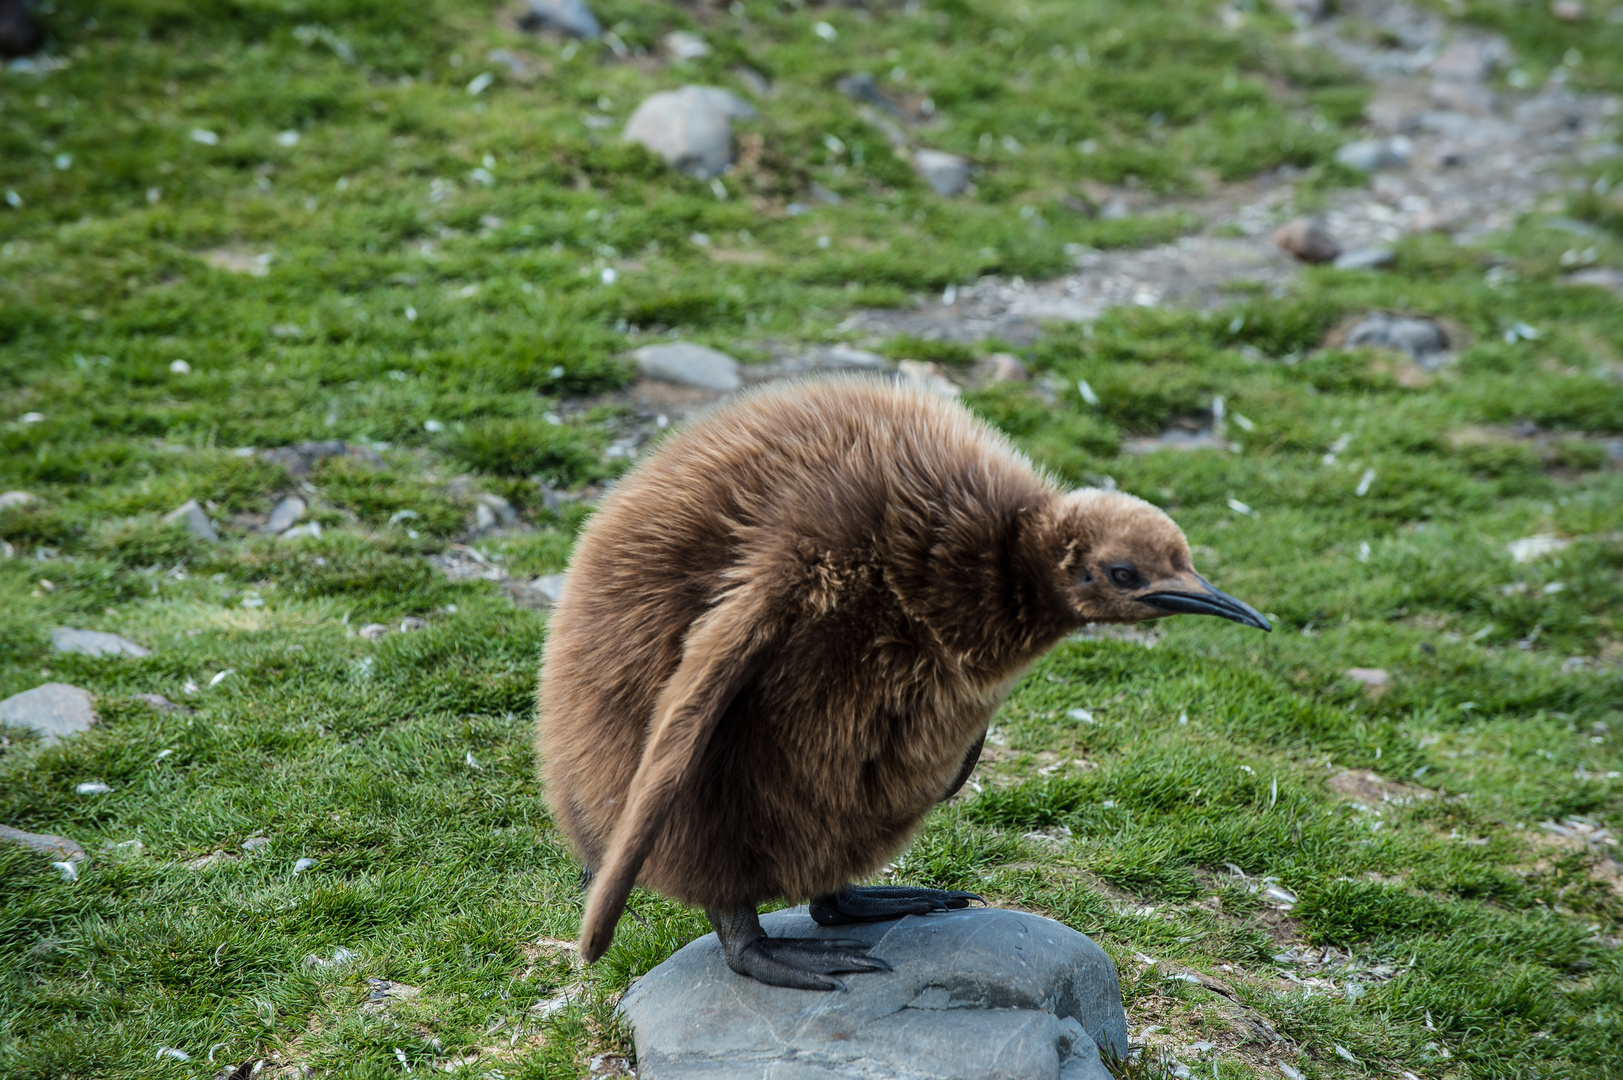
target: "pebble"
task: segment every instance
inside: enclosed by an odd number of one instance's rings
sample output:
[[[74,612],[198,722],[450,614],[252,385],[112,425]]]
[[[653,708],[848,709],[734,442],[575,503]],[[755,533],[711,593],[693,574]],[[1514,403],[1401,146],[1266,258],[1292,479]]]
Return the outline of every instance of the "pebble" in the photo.
[[[1347,348],[1371,347],[1395,349],[1406,353],[1424,368],[1432,369],[1439,365],[1449,346],[1448,337],[1438,325],[1425,319],[1375,312],[1366,316],[1349,330],[1344,343]]]
[[[76,653],[95,657],[120,655],[140,658],[150,656],[151,650],[118,635],[104,632],[66,628],[58,628],[51,631],[52,643],[56,651],[64,653]]]
[[[771,1074],[816,1080],[863,1076],[982,1080],[1036,1077],[1109,1080],[1099,1050],[1125,1060],[1129,1041],[1115,966],[1094,942],[1057,922],[1018,911],[975,909],[827,929],[819,927],[799,908],[761,916],[770,936],[855,939],[892,964],[895,971],[844,976],[847,990],[832,995],[772,987],[730,972],[713,933],[689,944],[633,984],[620,1005],[634,1032],[639,1076],[646,1080],[713,1080],[763,1076],[763,1062],[777,1062]]]
[[[357,459],[375,467],[381,466],[383,462],[377,453],[363,447],[352,446],[343,440],[305,441],[289,446],[262,451],[259,455],[262,461],[283,466],[291,476],[298,478],[308,475],[316,464],[329,457],[346,456]]]
[[[201,505],[194,498],[163,517],[164,524],[182,524],[193,536],[208,542],[217,542],[219,538],[217,531]]]
[[[990,379],[993,383],[1011,383],[1028,381],[1030,376],[1024,364],[1014,355],[1007,353],[997,353],[989,357]]]
[[[1320,264],[1333,261],[1342,253],[1340,245],[1320,221],[1309,217],[1297,217],[1287,222],[1274,232],[1272,239],[1278,247],[1302,261],[1312,264]]]
[[[498,495],[482,493],[476,496],[475,515],[475,530],[482,532],[495,528],[499,525],[508,526],[518,523],[518,517],[508,500]]]
[[[265,527],[266,532],[274,534],[283,533],[299,521],[306,512],[307,504],[302,498],[296,495],[288,495],[277,502]]]
[[[947,152],[930,149],[917,149],[913,155],[913,164],[918,174],[939,196],[950,197],[959,195],[968,189],[971,176],[971,165],[967,159]]]
[[[668,55],[678,62],[700,59],[711,54],[711,48],[702,37],[687,31],[676,30],[669,33],[664,37],[662,43]]]
[[[86,690],[72,685],[52,682],[22,692],[0,701],[0,724],[31,729],[39,734],[44,745],[50,745],[63,738],[87,729],[95,723],[92,695]]]
[[[359,631],[359,635],[364,639],[370,641],[377,641],[389,632],[389,627],[380,623],[365,624]]]
[[[582,0],[527,0],[527,10],[521,18],[521,25],[528,29],[551,29],[578,38],[592,40],[601,36],[602,28],[600,22]]]
[[[38,834],[0,825],[0,842],[16,843],[40,854],[61,858],[71,862],[83,861],[86,857],[86,853],[80,845],[69,838],[48,834]]]
[[[698,179],[711,179],[726,171],[733,161],[732,121],[756,117],[755,109],[729,90],[713,87],[690,85],[677,90],[655,93],[643,101],[628,120],[624,133],[625,140],[639,143],[660,156],[673,167]]]
[[[1407,167],[1412,155],[1412,143],[1402,135],[1388,139],[1359,140],[1344,145],[1336,151],[1336,160],[1343,165],[1364,172],[1375,172],[1383,169]]]
[[[672,342],[645,346],[632,353],[643,376],[665,382],[724,393],[736,392],[742,385],[738,362],[726,354],[706,346],[684,342]]]
[[[1356,667],[1347,670],[1346,677],[1362,685],[1368,690],[1374,693],[1378,693],[1386,688],[1390,680],[1389,674],[1385,669]]]
[[[567,578],[567,574],[551,574],[535,578],[530,584],[531,588],[546,598],[552,605],[556,605],[561,601]]]
[[[429,624],[425,619],[418,617],[407,617],[402,620],[399,630],[403,633],[407,633],[419,631],[426,629]]]
[[[319,522],[312,521],[302,525],[296,526],[287,530],[280,535],[280,539],[286,541],[305,539],[319,539],[323,533]]]
[[[1395,261],[1395,254],[1391,249],[1383,247],[1365,247],[1344,251],[1335,258],[1332,265],[1337,269],[1350,270],[1369,270],[1376,269],[1389,265]]]
[[[942,397],[955,398],[960,395],[960,388],[950,380],[943,369],[934,362],[909,360],[898,361],[897,370],[903,379]]]
[[[1623,270],[1596,267],[1570,274],[1561,279],[1563,284],[1604,288],[1623,295]]]
[[[40,501],[37,497],[25,491],[15,490],[0,494],[0,511],[23,507],[36,504]]]

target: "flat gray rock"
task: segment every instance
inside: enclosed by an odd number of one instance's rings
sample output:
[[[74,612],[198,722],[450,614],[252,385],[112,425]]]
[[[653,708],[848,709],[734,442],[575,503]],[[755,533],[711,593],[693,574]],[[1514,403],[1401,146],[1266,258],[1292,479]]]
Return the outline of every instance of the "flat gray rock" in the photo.
[[[655,93],[641,103],[627,122],[623,138],[643,145],[666,160],[672,166],[699,179],[712,179],[725,171],[733,163],[732,122],[737,119],[749,119],[756,115],[754,108],[736,95],[722,88],[691,85],[676,90]]]
[[[1371,270],[1386,266],[1394,262],[1396,257],[1394,252],[1389,248],[1373,246],[1344,251],[1334,259],[1333,266],[1338,269],[1349,270]]]
[[[86,858],[86,854],[80,845],[69,838],[48,834],[38,834],[0,825],[0,841],[21,845],[40,854],[67,861],[78,861]]]
[[[1054,921],[1021,912],[974,909],[865,925],[821,928],[800,908],[761,916],[770,936],[856,939],[894,966],[894,972],[844,975],[847,991],[827,993],[770,987],[730,972],[714,934],[695,940],[635,983],[620,1006],[633,1027],[642,1080],[1059,1080],[1109,1080],[1099,1051],[1125,1058],[1129,1043],[1116,970],[1107,955],[1088,938]]]
[[[0,493],[0,510],[24,507],[39,502],[37,497],[26,491],[15,490]]]
[[[705,346],[682,341],[644,346],[632,353],[642,373],[647,377],[674,384],[726,393],[738,390],[743,385],[737,361],[726,354]]]
[[[0,701],[0,723],[31,729],[39,733],[42,743],[49,745],[64,737],[86,730],[95,722],[92,694],[82,688],[60,683],[48,683]]]
[[[969,161],[957,155],[932,149],[918,149],[913,156],[913,164],[918,174],[939,196],[950,197],[962,194],[969,186],[971,175],[971,166]]]
[[[1424,368],[1431,370],[1441,366],[1447,356],[1450,342],[1442,328],[1430,320],[1375,312],[1365,317],[1348,331],[1345,341],[1346,348],[1372,347],[1394,349],[1406,353]]]
[[[307,508],[306,501],[296,495],[288,495],[279,500],[273,509],[264,530],[273,534],[280,534],[294,526],[303,516]]]
[[[209,542],[216,542],[219,538],[218,534],[203,508],[196,500],[190,500],[162,518],[165,524],[182,524],[192,535]]]
[[[589,40],[598,38],[603,31],[600,22],[582,0],[528,0],[527,9],[520,22],[528,29],[552,29],[575,37]]]
[[[151,655],[151,650],[118,635],[104,632],[67,628],[58,628],[51,631],[53,647],[59,652],[83,654],[95,657],[108,656],[127,656],[139,658]]]

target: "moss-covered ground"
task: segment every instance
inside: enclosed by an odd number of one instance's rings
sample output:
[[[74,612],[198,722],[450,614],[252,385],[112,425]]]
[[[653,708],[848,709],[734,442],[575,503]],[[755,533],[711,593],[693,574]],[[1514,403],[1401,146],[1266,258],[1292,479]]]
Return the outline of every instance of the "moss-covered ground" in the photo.
[[[452,582],[426,559],[465,538],[476,490],[509,498],[529,528],[474,543],[518,576],[561,570],[584,511],[548,497],[613,478],[616,410],[558,407],[626,384],[628,345],[664,329],[758,358],[767,340],[835,341],[844,315],[992,273],[1041,277],[1068,266],[1067,246],[1153,243],[1190,226],[1179,214],[1092,219],[1072,199],[1086,180],[1190,196],[1288,164],[1304,189],[1357,181],[1330,162],[1357,123],[1366,88],[1327,58],[1294,49],[1285,17],[1242,3],[1243,25],[1208,1],[943,0],[847,6],[598,2],[611,42],[579,44],[521,33],[508,9],[475,0],[58,0],[44,15],[56,69],[0,75],[0,488],[39,496],[0,519],[0,697],[58,680],[96,693],[100,724],[53,748],[14,728],[0,733],[0,823],[75,837],[93,856],[74,881],[22,848],[0,847],[0,1076],[199,1076],[263,1057],[277,1075],[375,1076],[446,1066],[490,1076],[584,1076],[594,1055],[630,1053],[612,1004],[630,979],[706,929],[699,914],[640,893],[608,959],[584,974],[570,963],[580,871],[540,802],[528,730],[545,619],[486,582]],[[1044,384],[975,389],[966,400],[1070,482],[1116,484],[1165,506],[1187,530],[1208,576],[1276,618],[1274,635],[1174,619],[1152,636],[1068,641],[1023,681],[1001,714],[975,790],[938,811],[893,874],[1044,912],[1096,937],[1118,960],[1143,1075],[1182,1067],[1219,1076],[1603,1077],[1623,1069],[1623,886],[1604,830],[1623,814],[1623,469],[1623,299],[1558,283],[1573,236],[1535,217],[1480,249],[1416,237],[1381,275],[1316,270],[1283,298],[1242,292],[1216,314],[1132,310],[1050,333],[1023,355]],[[753,94],[762,118],[739,128],[740,165],[714,186],[680,177],[616,134],[642,96],[694,80]],[[1455,13],[1506,31],[1536,79],[1560,65],[1577,85],[1623,88],[1623,22],[1561,23],[1540,4],[1470,2]],[[838,80],[861,70],[916,119],[909,138],[975,159],[976,191],[953,201],[930,194]],[[1453,330],[1458,362],[1428,374],[1395,357],[1321,348],[1327,332],[1372,307],[1438,316]],[[1592,224],[1595,263],[1623,267],[1623,172],[1613,163],[1565,211]],[[1209,413],[1220,395],[1234,452],[1130,454],[1123,440]],[[247,450],[336,437],[376,451],[383,465],[333,457],[301,480]],[[56,626],[113,630],[153,647],[148,659],[94,659],[51,651]],[[244,527],[292,490],[309,500],[321,537],[277,542]],[[190,497],[205,502],[225,535],[208,545],[159,519]],[[685,66],[659,58],[671,29],[702,33],[714,52]],[[1541,560],[1514,562],[1506,544],[1540,534],[1572,541]],[[368,641],[356,628],[411,617],[427,628]],[[366,1009],[373,979],[419,991]],[[133,697],[155,691],[196,711],[159,713]],[[1389,673],[1378,694],[1345,676],[1352,667]]]

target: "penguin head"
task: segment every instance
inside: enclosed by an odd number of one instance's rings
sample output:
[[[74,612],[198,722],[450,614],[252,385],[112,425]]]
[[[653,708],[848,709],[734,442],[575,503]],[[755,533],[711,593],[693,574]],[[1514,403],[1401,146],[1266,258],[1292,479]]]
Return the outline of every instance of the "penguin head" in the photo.
[[[1217,589],[1195,570],[1188,544],[1180,528],[1162,511],[1141,499],[1119,492],[1084,489],[1060,497],[1041,518],[1038,533],[1056,591],[1077,623],[1134,623],[1181,613],[1218,616],[1266,631],[1272,630],[1269,621],[1249,605]]]

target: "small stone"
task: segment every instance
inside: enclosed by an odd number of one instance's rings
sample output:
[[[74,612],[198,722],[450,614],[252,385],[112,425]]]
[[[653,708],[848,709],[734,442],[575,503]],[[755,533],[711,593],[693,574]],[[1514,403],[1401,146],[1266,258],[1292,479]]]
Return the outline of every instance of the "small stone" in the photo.
[[[407,617],[400,623],[400,632],[405,633],[414,632],[423,630],[427,628],[429,624],[426,620],[419,617]]]
[[[1406,167],[1412,156],[1412,145],[1406,137],[1398,136],[1391,139],[1360,140],[1343,145],[1336,153],[1336,160],[1342,165],[1364,172],[1374,172],[1384,169]]]
[[[1098,945],[1064,925],[1032,914],[1002,910],[969,910],[824,929],[798,909],[761,916],[769,936],[856,939],[894,967],[893,971],[849,975],[833,1009],[828,995],[772,987],[730,972],[714,934],[697,939],[634,983],[620,1006],[634,1031],[639,1075],[646,1080],[710,1080],[762,1076],[762,1061],[793,1062],[795,1077],[953,1077],[962,1080],[1025,1077],[1108,1080],[1100,1051],[1125,1060],[1129,1042],[1115,967]]]
[[[561,601],[567,580],[567,574],[552,574],[538,577],[531,582],[530,587],[543,596],[554,606]]]
[[[705,346],[684,342],[671,342],[640,347],[632,354],[644,376],[665,382],[724,393],[736,392],[742,385],[737,361],[726,354]]]
[[[600,22],[582,0],[528,0],[528,9],[519,21],[526,29],[549,29],[582,39],[593,40],[601,36],[602,30]]]
[[[297,523],[306,511],[307,505],[303,499],[296,495],[288,495],[277,502],[265,527],[265,531],[272,534],[283,533]]]
[[[201,505],[194,498],[163,517],[164,524],[182,524],[193,536],[208,542],[217,542],[219,538],[214,526]]]
[[[1007,353],[996,353],[989,358],[990,372],[990,380],[994,383],[1007,383],[1024,382],[1029,380],[1029,373],[1024,365],[1017,357]]]
[[[0,493],[0,511],[23,507],[39,503],[39,498],[25,491],[16,490]]]
[[[1515,563],[1527,563],[1564,550],[1572,544],[1570,539],[1546,535],[1539,535],[1513,541],[1507,544],[1507,550]]]
[[[518,521],[517,514],[508,500],[498,495],[487,493],[482,493],[476,496],[477,509],[490,515],[491,525],[481,525],[481,528],[489,528],[496,524],[505,525],[515,525]]]
[[[1556,0],[1550,6],[1550,10],[1553,17],[1560,21],[1571,23],[1582,22],[1587,16],[1587,10],[1585,5],[1577,0]]]
[[[156,710],[163,712],[170,712],[184,714],[193,714],[195,710],[173,702],[162,695],[154,693],[142,693],[134,696],[135,700],[141,701]]]
[[[625,140],[639,143],[660,156],[675,168],[699,179],[709,179],[719,176],[733,161],[732,124],[734,120],[753,118],[757,114],[751,105],[731,92],[721,88],[689,85],[677,90],[653,94],[640,104],[627,122],[624,134]]]
[[[365,624],[359,631],[359,636],[368,641],[377,641],[389,632],[389,627],[380,623]]]
[[[1395,261],[1395,254],[1391,249],[1382,247],[1366,247],[1344,251],[1334,259],[1333,265],[1336,269],[1351,270],[1373,270],[1389,265]]]
[[[1568,275],[1560,279],[1564,285],[1589,286],[1607,289],[1623,296],[1623,270],[1596,267],[1583,270]]]
[[[95,657],[121,655],[139,658],[151,656],[150,650],[119,635],[103,632],[65,628],[58,628],[51,631],[53,647],[59,652],[83,654]]]
[[[690,61],[702,58],[711,54],[711,48],[702,37],[687,31],[675,30],[664,36],[662,43],[668,55],[676,61]]]
[[[280,535],[280,539],[284,541],[294,541],[304,539],[319,539],[322,535],[322,530],[319,522],[312,521],[302,525],[296,526],[287,530]]]
[[[330,457],[346,456],[376,467],[384,464],[377,453],[363,447],[350,445],[341,439],[303,442],[260,452],[261,460],[283,466],[291,476],[296,478],[306,476],[317,463]]]
[[[1371,347],[1394,349],[1406,353],[1424,368],[1433,369],[1441,363],[1449,347],[1449,339],[1440,326],[1426,319],[1400,316],[1377,312],[1367,316],[1355,325],[1346,335],[1345,344],[1347,348]]]
[[[934,362],[907,360],[898,361],[897,369],[903,379],[939,396],[951,398],[960,396],[960,388],[950,380],[943,369]]]
[[[1320,222],[1308,217],[1297,217],[1281,226],[1273,235],[1273,242],[1283,250],[1308,263],[1319,264],[1333,261],[1341,252],[1340,244],[1334,239]]]
[[[1385,669],[1355,667],[1348,670],[1345,675],[1355,682],[1359,683],[1372,693],[1379,693],[1386,688],[1390,680],[1389,674]]]
[[[40,735],[42,744],[50,745],[62,738],[87,729],[95,723],[92,695],[83,688],[55,682],[44,684],[0,701],[0,724],[32,729]]]
[[[261,851],[271,846],[272,842],[271,838],[262,836],[255,836],[247,839],[241,844],[241,848],[245,851],[251,854]]]
[[[1327,11],[1327,0],[1273,0],[1275,8],[1301,23],[1315,23],[1324,18]]]
[[[0,842],[19,844],[41,854],[59,858],[72,862],[86,860],[86,853],[80,845],[69,838],[48,834],[38,834],[0,825]]]
[[[937,194],[946,197],[958,196],[968,189],[971,175],[971,166],[968,160],[957,155],[933,149],[918,149],[913,156],[913,163],[916,171]]]

